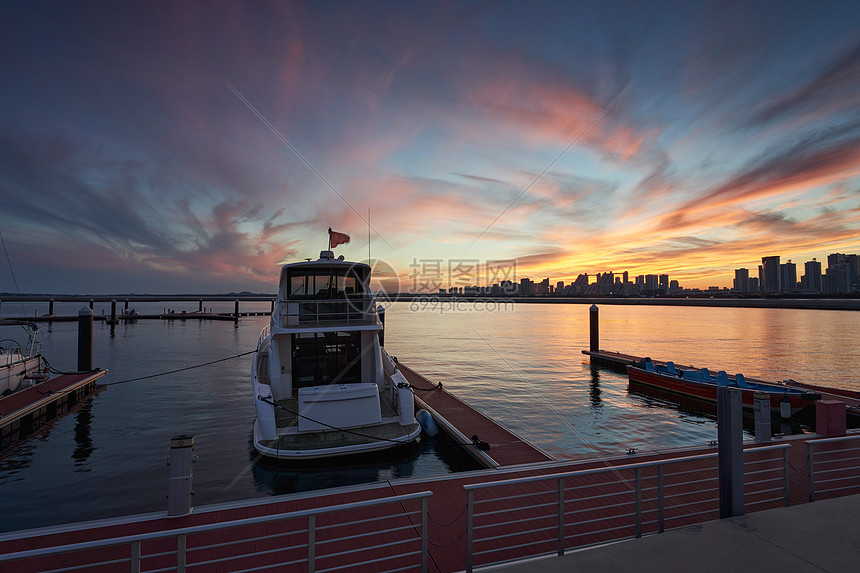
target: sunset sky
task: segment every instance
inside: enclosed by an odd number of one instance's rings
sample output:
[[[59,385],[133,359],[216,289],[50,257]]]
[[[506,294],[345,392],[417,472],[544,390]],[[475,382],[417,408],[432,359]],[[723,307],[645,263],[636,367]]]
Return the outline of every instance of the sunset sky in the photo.
[[[4,2],[0,9],[3,82],[0,99],[0,228],[8,257],[0,251],[0,292],[85,293],[274,292],[280,263],[319,256],[331,227],[353,238],[335,252],[357,261],[368,258],[368,208],[372,226],[371,256],[392,265],[407,291],[417,271],[469,262],[516,260],[517,276],[569,281],[584,272],[666,273],[686,287],[730,286],[734,268],[756,269],[763,256],[778,255],[797,264],[835,252],[860,253],[860,11],[854,2],[226,2],[27,2]]]

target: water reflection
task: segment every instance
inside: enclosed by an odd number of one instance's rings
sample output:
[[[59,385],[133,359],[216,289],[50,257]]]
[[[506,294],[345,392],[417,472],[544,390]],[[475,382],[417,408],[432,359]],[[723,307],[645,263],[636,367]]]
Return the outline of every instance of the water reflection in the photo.
[[[600,376],[599,368],[595,366],[590,367],[591,373],[591,379],[589,396],[592,408],[597,409],[602,407],[601,399]]]
[[[76,446],[71,457],[75,460],[74,465],[77,467],[85,466],[88,459],[94,450],[91,434],[92,420],[92,399],[88,399],[82,407],[76,414],[76,421],[74,431],[74,439]],[[79,469],[75,471],[91,471],[88,469]]]

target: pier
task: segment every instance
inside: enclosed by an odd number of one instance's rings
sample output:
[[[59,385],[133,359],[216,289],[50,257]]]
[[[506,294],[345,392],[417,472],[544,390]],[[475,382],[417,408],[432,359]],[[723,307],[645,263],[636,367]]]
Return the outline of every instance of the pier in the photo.
[[[445,390],[399,362],[398,367],[415,391],[416,404],[430,413],[436,422],[450,435],[461,443],[480,462],[487,468],[492,468],[550,461],[554,460],[550,455],[524,440]],[[473,441],[473,436],[479,439]]]
[[[717,453],[712,446],[647,455],[553,462],[413,480],[402,480],[200,507],[173,517],[161,512],[0,535],[0,565],[19,571],[38,571],[62,566],[97,571],[125,570],[230,571],[327,570],[342,567],[357,570],[408,570],[447,573],[540,556],[557,555],[618,541],[651,536],[717,520]],[[860,434],[843,438],[823,439],[814,435],[798,436],[765,446],[748,444],[744,449],[745,514],[860,494]],[[815,516],[816,508],[803,512]]]
[[[69,374],[65,374],[4,397],[0,398],[0,448],[5,447],[28,435],[40,426],[67,411],[92,392],[96,380],[107,374],[106,369],[97,371]]]
[[[181,436],[171,441],[170,491],[166,511],[0,534],[0,568],[34,572],[58,567],[99,571],[125,570],[228,571],[330,570],[339,568],[381,571],[408,570],[445,573],[586,549],[617,541],[649,537],[720,518],[718,449],[714,444],[659,452],[573,460],[555,460],[403,364],[397,364],[419,395],[415,400],[489,469],[416,479],[403,479],[193,508],[191,490],[194,437]],[[813,434],[787,437],[768,444],[746,443],[741,451],[743,483],[742,512],[748,514],[860,493],[860,433],[827,439]],[[87,384],[105,373],[100,371],[61,378]]]
[[[7,296],[0,303],[0,310],[3,303],[32,303],[46,304],[48,312],[41,314],[37,312],[30,316],[3,316],[10,320],[24,320],[32,322],[64,322],[77,320],[77,315],[55,314],[55,303],[66,303],[79,302],[88,304],[92,310],[95,303],[111,303],[111,314],[94,315],[93,320],[114,324],[124,321],[145,320],[212,320],[235,321],[241,317],[269,315],[274,304],[274,295],[147,295],[120,296],[118,301],[117,296],[57,296],[53,297],[41,296]],[[161,313],[132,313],[129,306],[134,303],[197,303],[197,311],[175,310],[165,307]],[[253,311],[241,311],[239,303],[266,302],[270,303],[269,312]],[[230,302],[234,304],[233,312],[215,312],[210,308],[205,307],[205,303],[223,303]],[[118,311],[117,306],[121,302],[124,310]]]

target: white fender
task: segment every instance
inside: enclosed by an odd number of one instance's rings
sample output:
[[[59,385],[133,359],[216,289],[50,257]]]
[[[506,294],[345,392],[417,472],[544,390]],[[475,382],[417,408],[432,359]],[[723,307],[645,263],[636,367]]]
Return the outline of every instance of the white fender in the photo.
[[[438,428],[431,414],[425,410],[422,409],[417,412],[416,417],[425,435],[432,437],[438,434]]]

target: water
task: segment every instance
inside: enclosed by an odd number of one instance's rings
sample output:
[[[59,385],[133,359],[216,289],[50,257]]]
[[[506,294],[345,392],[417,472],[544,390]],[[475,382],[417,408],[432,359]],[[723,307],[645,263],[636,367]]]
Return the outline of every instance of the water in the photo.
[[[295,467],[255,461],[250,432],[255,413],[249,391],[250,355],[205,367],[151,379],[113,385],[96,394],[85,407],[58,420],[0,456],[0,531],[19,529],[165,509],[170,436],[195,434],[194,505],[198,505],[404,477],[430,477],[475,467],[453,444],[431,441],[367,459]],[[630,392],[625,375],[589,367],[580,351],[588,346],[588,306],[521,304],[505,312],[412,312],[410,303],[396,303],[387,310],[386,348],[405,362],[558,459],[616,455],[635,447],[639,452],[705,444],[717,437],[714,416],[701,407]],[[601,306],[601,348],[709,367],[719,367],[772,381],[786,378],[860,390],[860,322],[852,312],[769,309],[680,308]],[[111,371],[101,382],[112,383],[232,356],[253,349],[267,317],[249,317],[238,322],[178,321],[142,321],[120,324],[112,335],[107,325],[95,323],[94,364]],[[76,324],[43,325],[44,353],[57,369],[74,369],[76,361]],[[196,304],[170,303],[175,310],[196,310]],[[248,304],[242,310],[267,310],[269,303]],[[2,304],[3,315],[18,314],[10,302]],[[140,312],[158,312],[166,305],[158,303],[151,309],[137,305]],[[4,326],[0,338],[18,334]]]

